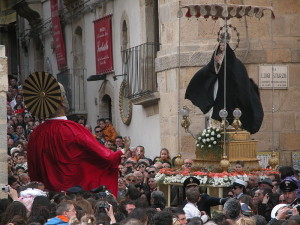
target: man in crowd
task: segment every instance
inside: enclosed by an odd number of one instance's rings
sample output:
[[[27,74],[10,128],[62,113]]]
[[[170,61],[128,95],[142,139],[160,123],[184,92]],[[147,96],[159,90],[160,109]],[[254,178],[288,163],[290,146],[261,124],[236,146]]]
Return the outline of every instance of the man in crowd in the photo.
[[[70,201],[64,201],[66,202],[62,202],[57,206],[56,213],[56,217],[53,218],[48,221],[45,225],[54,225],[58,224],[63,225],[68,225],[71,218],[76,216],[76,210],[74,204]]]
[[[240,199],[240,197],[246,193],[246,187],[247,183],[244,181],[240,179],[235,179],[235,180],[232,185],[232,190],[236,199]]]
[[[117,149],[121,149],[125,147],[124,146],[123,137],[121,136],[117,136],[115,139],[115,144]]]
[[[283,181],[282,181],[280,185],[280,189],[284,194],[284,196],[285,202],[291,206],[294,206],[300,204],[300,198],[299,200],[296,196],[296,191],[298,187],[293,181],[285,180]]]
[[[103,132],[101,128],[99,127],[101,126],[96,126],[94,129],[95,133],[94,135],[98,142],[102,144],[103,145],[105,144],[106,140],[105,140]]]
[[[186,158],[188,159],[184,159],[183,169],[184,167],[184,169],[191,168],[193,165],[193,160],[190,158]]]
[[[142,146],[138,146],[136,147],[138,160],[143,159],[147,160],[148,161],[148,165],[151,165],[152,164],[152,160],[150,158],[146,158],[145,155],[145,148]]]
[[[256,191],[254,196],[253,198],[253,202],[257,207],[257,214],[265,217],[268,222],[271,218],[271,212],[274,205],[270,199],[272,196],[272,190],[268,188],[261,188]]]
[[[233,198],[230,198],[224,205],[223,212],[230,222],[228,223],[231,224],[235,224],[235,222],[239,217],[241,213],[241,205],[239,201]]]
[[[200,195],[200,198],[198,202],[197,201],[197,206],[200,211],[205,211],[208,216],[210,216],[211,212],[210,211],[210,207],[220,205],[224,205],[224,204],[227,200],[226,198],[222,198],[212,197],[205,193],[204,193]],[[200,182],[197,178],[193,177],[190,177],[185,180],[183,185],[185,192],[189,189],[192,188],[199,188]],[[185,204],[186,202],[182,203]]]
[[[271,179],[270,178],[266,178],[264,179],[257,184],[260,186],[257,186],[261,189],[262,188],[267,188],[272,190],[273,188],[273,184]]]
[[[248,182],[249,183],[248,188],[250,189],[248,194],[251,196],[254,196],[255,191],[259,188],[258,187],[259,177],[256,175],[250,175]]]

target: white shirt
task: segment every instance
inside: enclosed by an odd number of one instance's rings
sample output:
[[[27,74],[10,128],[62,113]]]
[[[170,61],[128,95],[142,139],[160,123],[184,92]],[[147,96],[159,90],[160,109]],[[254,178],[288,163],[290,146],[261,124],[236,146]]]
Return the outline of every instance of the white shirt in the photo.
[[[183,209],[185,213],[186,217],[186,219],[190,219],[196,217],[201,217],[201,214],[199,210],[196,205],[196,204],[189,202],[188,202]]]
[[[68,120],[66,116],[59,116],[61,117],[47,118],[47,120],[60,120],[58,119],[63,120]]]

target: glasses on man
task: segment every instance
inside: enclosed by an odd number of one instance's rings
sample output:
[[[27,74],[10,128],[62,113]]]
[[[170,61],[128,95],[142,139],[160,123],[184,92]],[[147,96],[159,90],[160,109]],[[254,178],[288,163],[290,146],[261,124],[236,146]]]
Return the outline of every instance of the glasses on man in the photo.
[[[96,130],[95,133],[97,133],[101,132],[101,130]]]
[[[135,180],[133,179],[127,179],[127,181],[131,182],[135,182]]]
[[[154,174],[156,172],[154,171],[148,171],[149,174]]]
[[[76,212],[76,210],[74,209],[73,210],[69,210],[66,212]]]
[[[139,168],[145,168],[145,166],[144,165],[140,165]]]

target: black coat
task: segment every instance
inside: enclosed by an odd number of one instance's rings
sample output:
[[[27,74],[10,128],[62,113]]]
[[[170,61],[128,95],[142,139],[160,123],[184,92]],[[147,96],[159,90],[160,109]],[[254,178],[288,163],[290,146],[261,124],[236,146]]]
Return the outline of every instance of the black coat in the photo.
[[[260,99],[258,88],[256,84],[249,78],[245,67],[241,61],[237,59],[232,49],[227,44],[226,57],[226,68],[227,73],[226,78],[226,109],[228,113],[227,121],[231,124],[234,119],[232,113],[235,108],[239,108],[242,112],[241,120],[243,128],[252,134],[258,132],[262,123],[264,114]],[[204,114],[208,113],[213,106],[212,118],[216,120],[221,121],[219,114],[219,111],[224,108],[224,66],[225,58],[217,75],[214,65],[214,56],[213,54],[211,61],[204,67],[197,72],[191,80],[186,90],[185,98],[190,100],[195,106],[199,107]],[[214,99],[214,85],[218,79],[218,89],[216,99]]]

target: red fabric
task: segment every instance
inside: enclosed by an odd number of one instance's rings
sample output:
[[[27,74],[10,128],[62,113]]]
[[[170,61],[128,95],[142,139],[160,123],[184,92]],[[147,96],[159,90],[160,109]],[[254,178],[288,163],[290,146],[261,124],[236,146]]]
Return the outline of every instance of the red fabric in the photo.
[[[23,108],[21,109],[16,110],[15,109],[14,114],[21,114],[25,112],[25,109]]]
[[[101,185],[106,185],[116,197],[117,194],[118,166],[120,163],[122,152],[120,151],[113,152],[99,143],[86,128],[79,124],[68,120],[47,120],[46,122],[38,126],[31,135],[28,145],[28,169],[31,180],[36,181],[42,181],[47,189],[59,192],[67,189],[76,185],[80,185],[86,190],[90,190],[98,187]]]

